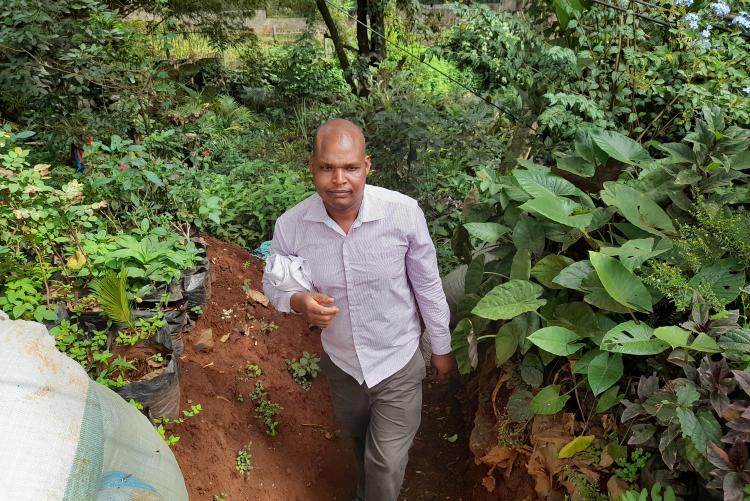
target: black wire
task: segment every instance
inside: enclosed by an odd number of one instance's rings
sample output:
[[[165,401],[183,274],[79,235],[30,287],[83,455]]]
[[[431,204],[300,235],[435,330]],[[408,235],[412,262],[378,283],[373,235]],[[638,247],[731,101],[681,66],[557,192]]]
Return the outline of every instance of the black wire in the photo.
[[[430,68],[443,76],[453,83],[466,90],[483,101],[485,103],[495,108],[515,121],[520,123],[520,119],[506,108],[496,104],[487,97],[482,96],[476,91],[465,85],[461,82],[447,74],[438,68],[424,61],[407,50],[398,44],[389,40],[386,36],[373,29],[355,17],[349,14],[347,10],[342,7],[332,3],[330,0],[322,0],[327,4],[342,13],[385,41],[407,55]]]
[[[626,13],[631,14],[642,19],[664,26],[671,28],[675,26],[670,23],[647,16],[634,11],[631,11],[625,8],[618,6],[606,3],[599,0],[591,0],[593,3],[616,10]]]

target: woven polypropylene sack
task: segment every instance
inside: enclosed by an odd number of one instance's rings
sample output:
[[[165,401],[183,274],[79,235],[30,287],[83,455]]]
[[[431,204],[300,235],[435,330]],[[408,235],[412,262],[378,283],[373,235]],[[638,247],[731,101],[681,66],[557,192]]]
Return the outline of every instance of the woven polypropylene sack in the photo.
[[[0,498],[17,501],[92,500],[188,500],[181,472],[172,453],[144,416],[110,390],[90,380],[80,365],[57,350],[53,338],[41,323],[21,321],[11,321],[0,311],[0,450]]]

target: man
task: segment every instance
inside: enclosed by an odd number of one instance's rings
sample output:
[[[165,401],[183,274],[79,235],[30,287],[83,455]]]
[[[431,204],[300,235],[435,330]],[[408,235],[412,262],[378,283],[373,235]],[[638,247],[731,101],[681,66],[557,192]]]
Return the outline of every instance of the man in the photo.
[[[273,286],[267,273],[264,277],[264,291],[278,311],[299,313],[311,324],[321,327],[324,355],[322,364],[330,384],[334,410],[345,433],[353,438],[360,472],[356,499],[367,501],[396,501],[402,484],[409,450],[421,420],[422,381],[425,376],[425,365],[419,349],[421,314],[431,340],[433,373],[440,380],[453,369],[454,361],[450,351],[449,310],[438,274],[436,255],[422,211],[414,200],[401,194],[365,184],[371,165],[361,130],[348,120],[334,119],[321,126],[317,132],[310,166],[316,193],[283,214],[276,223],[270,256],[292,256],[306,260],[315,292],[281,290]]]

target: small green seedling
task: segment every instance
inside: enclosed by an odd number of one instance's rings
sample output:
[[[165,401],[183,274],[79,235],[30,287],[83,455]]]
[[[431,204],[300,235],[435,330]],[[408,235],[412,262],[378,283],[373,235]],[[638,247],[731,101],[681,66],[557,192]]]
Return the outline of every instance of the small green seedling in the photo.
[[[255,384],[255,390],[249,395],[255,407],[255,417],[262,422],[266,428],[266,433],[270,436],[276,436],[278,433],[277,429],[278,425],[277,417],[284,408],[277,403],[273,402],[268,398],[268,394],[261,380],[257,380]]]
[[[245,477],[249,475],[253,468],[252,460],[252,456],[250,452],[250,448],[253,443],[249,443],[244,446],[237,452],[236,459],[236,470],[240,473]]]
[[[318,375],[320,371],[319,365],[320,359],[317,354],[311,354],[307,352],[303,352],[303,355],[298,360],[292,359],[287,359],[288,370],[295,382],[301,385],[306,392],[311,388],[312,382]]]
[[[264,334],[268,334],[275,331],[280,327],[272,321],[271,322],[267,322],[263,321],[261,324],[260,329]]]

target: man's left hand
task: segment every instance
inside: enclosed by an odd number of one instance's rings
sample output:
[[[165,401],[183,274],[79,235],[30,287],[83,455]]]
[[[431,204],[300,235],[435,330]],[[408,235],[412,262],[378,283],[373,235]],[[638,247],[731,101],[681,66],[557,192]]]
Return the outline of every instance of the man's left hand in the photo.
[[[431,357],[431,361],[433,376],[437,381],[445,381],[455,368],[455,360],[452,354],[450,354],[440,355],[433,354]]]

